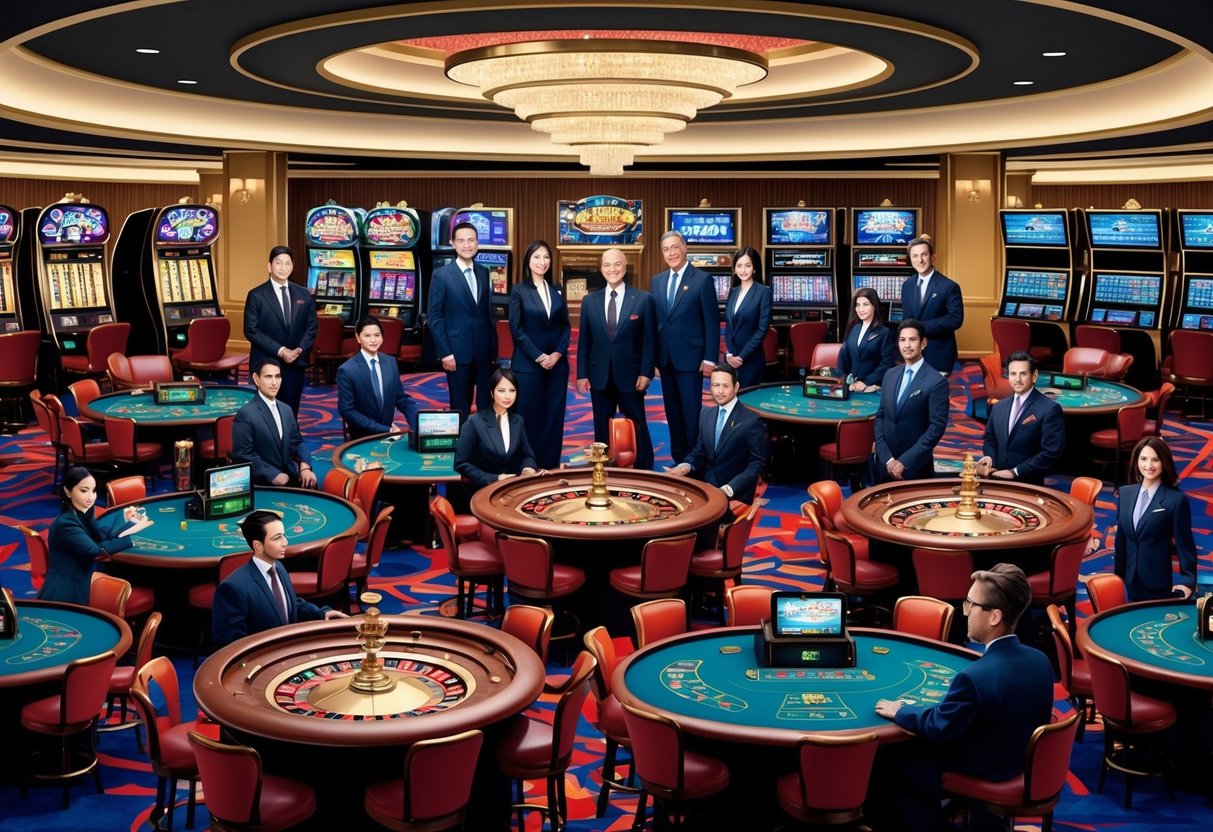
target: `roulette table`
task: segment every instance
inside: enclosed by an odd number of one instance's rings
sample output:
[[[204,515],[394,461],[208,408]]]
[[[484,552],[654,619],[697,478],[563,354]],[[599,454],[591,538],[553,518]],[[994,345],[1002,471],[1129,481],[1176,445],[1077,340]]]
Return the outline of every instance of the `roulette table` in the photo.
[[[1078,645],[1083,652],[1093,650],[1118,659],[1134,675],[1153,680],[1205,691],[1213,691],[1213,642],[1202,641],[1197,634],[1196,619],[1196,604],[1194,599],[1175,599],[1128,604],[1094,615],[1078,633]]]
[[[626,657],[616,670],[612,681],[617,697],[637,707],[674,718],[688,734],[713,741],[793,747],[805,733],[876,733],[882,742],[903,740],[911,735],[874,713],[877,699],[906,699],[921,703],[940,702],[956,673],[978,658],[978,654],[964,648],[884,630],[849,629],[856,642],[857,666],[848,668],[777,668],[761,666],[761,628],[744,627],[699,631],[659,641]]]
[[[106,612],[72,604],[32,600],[16,602],[19,621],[17,638],[0,641],[0,688],[59,681],[67,664],[78,659],[87,658],[111,651],[120,657],[129,650],[132,640],[131,632],[125,621]]]
[[[385,471],[382,486],[401,485],[428,485],[439,482],[459,482],[460,476],[453,468],[454,453],[419,453],[409,447],[406,433],[394,432],[366,437],[342,444],[332,451],[332,464],[351,473],[358,472],[360,464],[377,464]]]
[[[195,427],[212,424],[221,417],[233,415],[256,394],[253,388],[244,386],[207,384],[202,386],[206,389],[205,402],[200,404],[155,404],[151,390],[121,391],[99,396],[79,409],[82,415],[95,421],[102,421],[106,416],[133,419],[139,428],[162,428]]]
[[[772,420],[807,425],[832,425],[842,421],[856,421],[874,416],[879,406],[880,393],[852,393],[848,400],[838,400],[804,397],[799,386],[775,383],[763,385],[745,390],[738,396],[740,403],[762,418]]]

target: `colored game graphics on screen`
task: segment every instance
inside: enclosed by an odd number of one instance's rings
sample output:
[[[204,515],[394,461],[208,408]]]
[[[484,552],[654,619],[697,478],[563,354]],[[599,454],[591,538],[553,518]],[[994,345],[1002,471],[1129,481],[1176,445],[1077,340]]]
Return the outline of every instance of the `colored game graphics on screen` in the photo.
[[[1006,244],[1020,246],[1065,246],[1067,242],[1065,214],[1061,213],[1004,213],[1002,217]]]
[[[1157,248],[1161,247],[1160,238],[1159,215],[1152,213],[1104,213],[1092,212],[1087,214],[1090,230],[1092,247],[1120,248],[1124,247],[1139,248]]]
[[[856,224],[855,245],[905,245],[916,236],[916,215],[914,211],[904,210],[861,210],[856,212]]]
[[[1043,300],[1065,300],[1067,285],[1067,274],[1063,272],[1048,272],[1013,270],[1008,270],[1005,294],[1010,297],[1019,297]]]
[[[435,436],[458,435],[460,431],[460,414],[457,410],[448,412],[423,412],[418,414],[418,434],[424,436]]]
[[[829,305],[834,304],[833,281],[832,275],[771,275],[772,302],[780,304]]]
[[[696,211],[671,211],[671,229],[679,231],[688,245],[736,245],[736,233],[735,214],[728,212],[705,213]]]
[[[773,211],[768,214],[767,245],[828,245],[830,241],[830,213],[826,211]]]
[[[1181,220],[1181,227],[1182,247],[1187,248],[1213,249],[1213,214],[1185,214],[1180,214]]]
[[[1094,301],[1102,303],[1115,303],[1127,305],[1153,307],[1158,305],[1161,292],[1161,276],[1151,275],[1133,275],[1095,274]]]
[[[777,597],[776,603],[774,629],[776,634],[782,636],[838,636],[844,633],[844,613],[842,600],[838,598],[813,598],[805,596]]]
[[[246,493],[252,490],[250,466],[241,466],[237,467],[208,471],[208,491],[210,498],[215,499],[235,494]]]
[[[1213,279],[1203,278],[1189,278],[1185,299],[1185,306],[1198,309],[1213,309]]]
[[[509,233],[508,214],[504,211],[466,211],[458,214],[454,219],[452,226],[464,222],[469,222],[476,228],[479,245],[486,246],[503,247],[509,245]]]

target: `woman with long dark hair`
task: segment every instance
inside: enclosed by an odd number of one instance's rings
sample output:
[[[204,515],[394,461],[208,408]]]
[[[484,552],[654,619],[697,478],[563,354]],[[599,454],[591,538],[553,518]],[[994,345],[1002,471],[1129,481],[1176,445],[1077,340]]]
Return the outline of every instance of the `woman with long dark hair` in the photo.
[[[737,370],[741,388],[747,388],[759,384],[764,376],[766,364],[763,342],[771,321],[771,291],[762,281],[762,261],[757,251],[749,247],[742,247],[733,256],[733,271],[738,282],[729,291],[724,310],[726,352],[725,361]]]
[[[462,427],[456,450],[454,464],[455,470],[468,479],[478,488],[517,475],[527,476],[541,473],[528,440],[526,427],[521,416],[513,410],[518,394],[516,377],[509,368],[496,369],[490,378],[491,407],[471,415]]]
[[[878,389],[886,371],[896,363],[895,334],[883,321],[879,298],[875,290],[865,287],[854,292],[848,323],[842,339],[842,347],[839,357],[839,369],[842,375],[851,377],[850,389],[855,392],[869,392]]]

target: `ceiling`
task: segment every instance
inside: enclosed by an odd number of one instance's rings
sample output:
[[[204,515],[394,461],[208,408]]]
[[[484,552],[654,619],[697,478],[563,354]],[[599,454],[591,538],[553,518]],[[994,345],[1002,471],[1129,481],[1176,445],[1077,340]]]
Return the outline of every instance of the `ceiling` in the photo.
[[[105,169],[100,178],[189,180],[199,170],[218,169],[224,149],[288,150],[293,170],[346,172],[581,172],[576,155],[469,88],[445,78],[442,63],[450,50],[551,30],[594,36],[621,25],[660,39],[658,48],[675,48],[678,39],[734,43],[763,51],[771,67],[766,78],[700,115],[684,130],[639,153],[629,172],[642,174],[846,172],[885,175],[934,170],[940,152],[1003,150],[1010,169],[1031,170],[1065,181],[1095,181],[1102,176],[1176,181],[1213,177],[1213,4],[1188,0],[1073,2],[1066,0],[974,0],[708,3],[685,0],[614,0],[608,3],[500,2],[410,2],[378,4],[329,0],[140,0],[118,3],[60,0],[54,3],[7,4],[0,28],[0,97],[0,176],[54,177]]]

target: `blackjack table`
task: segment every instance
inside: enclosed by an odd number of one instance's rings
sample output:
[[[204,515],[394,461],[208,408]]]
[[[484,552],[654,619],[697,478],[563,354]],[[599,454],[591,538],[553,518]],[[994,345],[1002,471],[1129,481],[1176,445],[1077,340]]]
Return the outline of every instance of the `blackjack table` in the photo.
[[[801,385],[776,383],[762,385],[744,390],[738,396],[740,403],[762,418],[775,421],[807,425],[834,425],[842,421],[858,421],[874,416],[879,406],[880,391],[869,393],[851,393],[848,399],[817,398],[803,396]]]
[[[129,650],[133,639],[130,628],[122,619],[103,611],[67,603],[32,600],[22,600],[15,602],[19,620],[17,638],[0,640],[0,687],[13,687],[58,681],[69,663],[79,659],[90,658],[112,650],[119,657]]]
[[[208,384],[202,385],[205,390],[205,401],[201,403],[187,403],[157,404],[151,390],[120,391],[102,395],[79,407],[81,415],[98,422],[103,421],[105,417],[133,419],[138,428],[167,428],[195,427],[212,424],[221,417],[234,415],[243,405],[251,401],[257,392],[251,387],[231,385]]]
[[[1078,632],[1078,645],[1083,654],[1093,650],[1119,660],[1131,674],[1141,678],[1206,692],[1213,691],[1213,641],[1204,641],[1199,636],[1196,623],[1197,608],[1194,599],[1177,599],[1126,604],[1100,613],[1090,618]]]

